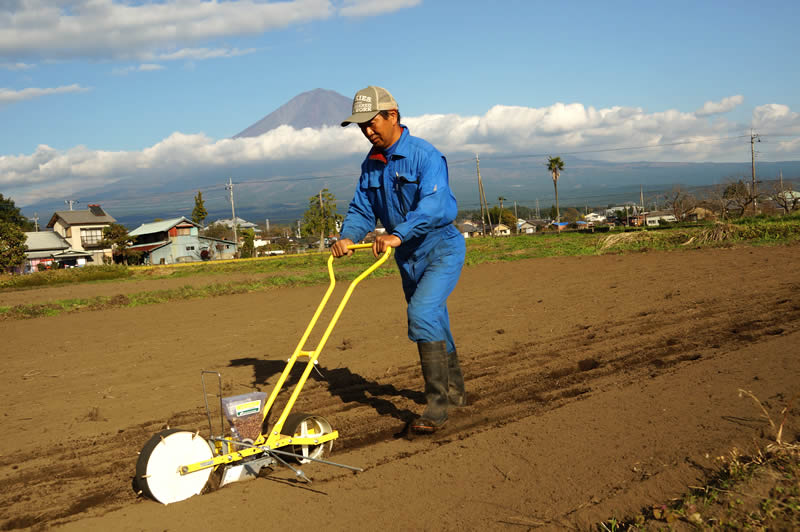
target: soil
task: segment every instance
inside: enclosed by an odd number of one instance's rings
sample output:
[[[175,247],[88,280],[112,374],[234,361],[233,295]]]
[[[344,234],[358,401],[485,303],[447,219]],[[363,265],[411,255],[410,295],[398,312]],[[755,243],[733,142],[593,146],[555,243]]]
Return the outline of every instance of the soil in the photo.
[[[323,415],[340,433],[329,459],[365,469],[357,474],[319,463],[301,467],[313,484],[298,483],[290,470],[280,467],[258,479],[234,484],[167,506],[136,496],[133,479],[137,453],[152,435],[169,426],[209,434],[200,378],[201,370],[221,371],[225,395],[271,390],[324,292],[324,287],[284,288],[249,294],[0,322],[4,365],[0,369],[3,432],[0,441],[0,529],[63,527],[67,530],[161,530],[313,526],[326,529],[455,530],[589,529],[610,518],[627,516],[681,494],[707,477],[733,448],[754,454],[775,436],[757,403],[737,392],[743,388],[758,397],[777,424],[781,410],[800,389],[800,245],[527,260],[467,267],[448,305],[468,389],[469,406],[453,409],[447,427],[429,437],[410,437],[404,429],[411,416],[423,409],[422,381],[414,345],[406,339],[405,306],[398,278],[367,279],[355,291],[293,411]],[[800,428],[800,408],[794,403],[783,430],[783,441],[796,441]]]

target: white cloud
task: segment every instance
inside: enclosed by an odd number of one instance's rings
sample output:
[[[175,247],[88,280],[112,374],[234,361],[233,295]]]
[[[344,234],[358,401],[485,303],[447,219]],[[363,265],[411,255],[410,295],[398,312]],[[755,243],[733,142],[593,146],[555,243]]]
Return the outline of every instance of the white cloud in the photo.
[[[396,11],[402,9],[416,6],[420,4],[422,0],[344,0],[338,10],[340,16],[355,17],[363,17],[380,15]]]
[[[258,0],[218,1],[194,0],[148,0],[141,3],[117,2],[110,0],[20,0],[0,3],[0,58],[44,57],[50,59],[64,59],[81,57],[150,60],[156,54],[182,48],[193,43],[244,35],[255,35],[297,24],[328,18],[334,15],[334,9],[329,0],[289,0],[278,2],[266,2]]]
[[[11,63],[7,62],[5,63],[0,63],[0,69],[2,69],[14,71],[18,71],[29,70],[35,67],[35,65],[19,62]]]
[[[20,101],[32,99],[50,95],[81,92],[85,92],[91,89],[75,84],[52,88],[27,88],[20,90],[15,90],[4,88],[0,88],[0,104],[9,103],[15,103]]]
[[[749,158],[749,139],[741,139],[741,125],[719,119],[711,122],[694,114],[671,110],[650,114],[640,108],[618,107],[598,109],[577,103],[567,104],[558,103],[544,108],[494,106],[482,116],[430,115],[403,118],[412,133],[430,141],[450,158],[467,154],[525,156],[550,153],[613,161],[741,161]],[[365,154],[369,146],[358,129],[337,127],[296,130],[288,126],[282,126],[259,137],[215,140],[203,134],[174,133],[156,144],[140,151],[103,151],[77,147],[63,151],[40,145],[34,153],[14,156],[0,156],[0,189],[13,191],[15,199],[22,206],[42,198],[58,197],[58,191],[70,186],[85,188],[90,185],[134,179],[138,182],[161,182],[166,178],[179,178],[211,171],[226,175],[230,169],[279,162],[297,163],[299,169],[305,160],[332,161],[343,156]],[[771,132],[800,135],[800,114],[783,105],[768,104],[755,108],[752,125],[767,135]],[[783,141],[766,144],[786,158],[800,158],[800,141],[790,138]]]
[[[164,70],[166,67],[162,66],[164,65],[149,63],[144,63],[137,66],[116,67],[111,70],[114,75],[127,75],[133,72],[144,72]]]
[[[146,63],[144,64],[139,65],[138,70],[141,71],[154,71],[163,70],[167,67],[162,66],[164,65],[157,64]]]
[[[718,102],[710,101],[705,102],[702,108],[695,111],[695,115],[703,117],[718,114],[726,113],[743,103],[744,99],[742,95],[734,95],[736,96],[727,97]]]
[[[158,54],[153,56],[156,60],[203,60],[217,58],[233,57],[245,55],[256,52],[256,48],[251,48],[240,50],[235,48],[231,49],[223,48],[212,49],[208,48],[185,48],[174,52]]]

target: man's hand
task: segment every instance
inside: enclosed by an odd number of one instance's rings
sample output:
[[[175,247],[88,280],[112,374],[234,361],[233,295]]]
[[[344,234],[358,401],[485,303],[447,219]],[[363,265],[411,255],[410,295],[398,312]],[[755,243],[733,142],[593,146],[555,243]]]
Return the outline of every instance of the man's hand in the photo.
[[[391,234],[381,235],[377,236],[375,241],[373,244],[372,249],[374,257],[377,258],[385,252],[389,248],[396,248],[402,244],[401,240],[398,236]]]
[[[340,239],[333,243],[333,244],[330,248],[332,255],[337,258],[347,255],[347,256],[351,256],[353,254],[353,250],[347,247],[354,244],[352,240],[348,239]]]

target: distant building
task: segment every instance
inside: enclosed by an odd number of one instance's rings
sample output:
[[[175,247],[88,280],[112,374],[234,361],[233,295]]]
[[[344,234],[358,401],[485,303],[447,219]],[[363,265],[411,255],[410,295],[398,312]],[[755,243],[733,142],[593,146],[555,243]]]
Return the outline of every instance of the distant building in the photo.
[[[678,221],[674,214],[669,211],[654,211],[645,214],[644,217],[646,226],[651,227],[655,226],[659,226],[661,222],[674,223]]]
[[[464,238],[472,238],[481,235],[479,228],[473,224],[469,222],[463,222],[465,223],[458,224],[457,228]]]
[[[230,241],[200,236],[198,230],[201,226],[184,217],[180,217],[162,221],[143,224],[129,233],[130,237],[136,240],[129,250],[141,253],[143,263],[152,265],[226,259],[234,258],[236,253],[236,244]]]
[[[510,236],[511,232],[510,228],[504,224],[495,224],[492,228],[492,233],[496,236]]]
[[[88,210],[58,211],[53,214],[47,226],[66,240],[73,251],[89,252],[94,262],[102,265],[105,257],[111,259],[112,249],[103,247],[103,229],[116,221],[113,217],[107,214],[99,205],[90,204]]]
[[[68,241],[59,234],[53,231],[42,231],[40,232],[25,232],[27,249],[25,253],[25,261],[21,268],[16,269],[17,273],[31,273],[48,269],[68,267],[83,266],[92,261],[92,252],[72,250]]]
[[[584,216],[584,220],[587,222],[596,223],[594,224],[601,223],[607,223],[607,216],[596,212],[592,212]]]
[[[239,217],[235,217],[235,223],[236,227],[240,229],[253,229],[255,233],[260,233],[261,229],[255,223],[249,222]],[[220,219],[213,222],[209,225],[222,225],[232,230],[234,226],[234,219]]]

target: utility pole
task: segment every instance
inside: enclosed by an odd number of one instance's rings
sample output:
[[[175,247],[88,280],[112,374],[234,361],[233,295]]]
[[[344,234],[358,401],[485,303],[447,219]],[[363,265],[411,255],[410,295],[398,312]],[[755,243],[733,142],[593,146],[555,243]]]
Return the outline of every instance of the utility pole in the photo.
[[[476,154],[476,163],[477,173],[479,188],[479,193],[481,204],[481,208],[482,216],[481,220],[482,226],[482,230],[484,237],[486,234],[484,221],[483,214],[485,209],[486,216],[489,222],[490,233],[494,236],[492,229],[492,224],[491,217],[486,199],[480,171],[478,154]]]
[[[321,227],[319,249],[319,251],[321,254],[324,250],[324,237],[325,217],[325,213],[323,205],[322,194],[322,190],[320,190],[319,195],[319,201],[321,221]]]
[[[70,211],[73,211],[73,205],[79,203],[81,203],[77,200],[64,200],[64,203],[68,205]]]
[[[229,176],[229,181],[225,188],[230,191],[230,200],[232,211],[232,221],[234,237],[234,242],[238,249],[238,239],[236,217],[235,213],[234,194],[234,185],[231,178]]]
[[[759,135],[754,133],[751,128],[750,142],[751,140],[751,168],[752,184],[751,191],[753,195],[753,204],[754,214],[757,214],[758,210],[757,201],[757,187],[756,183],[755,162],[755,155],[754,144],[756,141],[761,142]]]
[[[515,233],[519,234],[518,233],[519,231],[518,214],[517,207],[517,203],[518,202],[514,201],[514,205],[515,225]]]
[[[537,197],[536,202],[536,218],[537,220],[541,219],[540,210],[539,200]]]
[[[640,218],[640,226],[643,227],[646,225],[645,222],[645,212],[643,196],[643,187],[644,186],[640,185],[640,203],[641,207]]]

